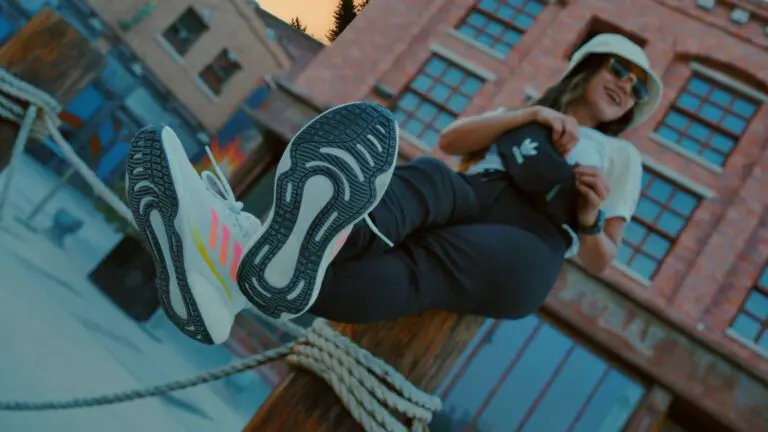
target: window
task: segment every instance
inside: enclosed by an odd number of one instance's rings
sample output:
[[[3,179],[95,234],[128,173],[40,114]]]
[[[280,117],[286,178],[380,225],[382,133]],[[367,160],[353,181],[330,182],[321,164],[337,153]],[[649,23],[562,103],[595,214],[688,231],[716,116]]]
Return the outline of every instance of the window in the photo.
[[[400,96],[393,111],[401,127],[405,131],[418,138],[429,147],[433,147],[437,144],[440,132],[454,121],[456,117],[468,107],[473,97],[485,83],[481,78],[441,57],[435,54],[425,65]]]
[[[539,0],[481,0],[468,14],[458,27],[458,31],[479,43],[489,47],[497,52],[506,56],[519,41],[546,6]]]
[[[556,432],[565,431],[588,432],[597,431],[620,432],[645,393],[643,386],[548,323],[533,315],[520,320],[495,322],[484,335],[478,349],[473,351],[456,375],[451,377],[444,396],[444,410],[437,414],[429,428],[434,431],[505,431]]]
[[[194,9],[190,7],[170,26],[163,32],[163,37],[173,48],[177,53],[183,56],[190,50],[192,46],[209,28],[201,16]]]
[[[731,329],[740,336],[745,339],[753,342],[759,347],[768,352],[768,265],[763,270],[755,285],[749,292],[731,325]]]
[[[223,49],[210,64],[204,68],[200,74],[200,78],[215,95],[220,95],[226,83],[242,68],[234,54],[227,49]]]
[[[688,151],[717,166],[723,166],[757,109],[758,105],[755,101],[742,96],[710,79],[695,74],[688,82],[657,130],[658,134]]]
[[[650,280],[656,273],[678,235],[684,228],[689,218],[698,206],[700,199],[693,194],[652,172],[646,170],[643,175],[642,182],[642,193],[634,216],[626,228],[622,245],[619,250],[617,259],[628,266],[640,275]]]

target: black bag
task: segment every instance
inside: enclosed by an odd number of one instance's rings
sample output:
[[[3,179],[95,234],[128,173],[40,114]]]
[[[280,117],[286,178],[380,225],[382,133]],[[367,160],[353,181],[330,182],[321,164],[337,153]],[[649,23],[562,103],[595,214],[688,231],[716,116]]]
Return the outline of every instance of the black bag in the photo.
[[[577,227],[577,210],[578,194],[573,173],[573,168],[553,146],[551,140],[551,129],[538,123],[531,123],[505,133],[495,142],[500,157],[506,170],[512,178],[515,185],[529,200],[533,207],[544,213],[556,224]]]

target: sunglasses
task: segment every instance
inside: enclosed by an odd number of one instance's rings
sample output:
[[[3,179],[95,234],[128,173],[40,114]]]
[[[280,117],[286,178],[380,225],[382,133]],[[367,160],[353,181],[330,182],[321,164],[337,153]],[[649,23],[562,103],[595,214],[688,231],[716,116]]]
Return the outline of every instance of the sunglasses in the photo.
[[[611,57],[609,64],[609,71],[618,79],[622,81],[630,79],[632,83],[631,90],[632,95],[636,102],[644,102],[648,100],[649,92],[647,87],[644,81],[638,78],[637,74],[632,70],[637,68],[634,65],[622,59]]]

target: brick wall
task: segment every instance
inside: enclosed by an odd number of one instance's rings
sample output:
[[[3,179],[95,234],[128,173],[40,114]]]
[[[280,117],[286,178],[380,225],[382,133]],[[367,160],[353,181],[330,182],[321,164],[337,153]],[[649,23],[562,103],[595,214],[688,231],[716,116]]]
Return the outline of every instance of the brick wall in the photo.
[[[568,56],[594,23],[602,31],[613,29],[646,41],[645,49],[656,72],[663,77],[666,89],[661,107],[650,120],[625,135],[651,160],[699,189],[711,191],[713,196],[703,200],[652,281],[642,281],[618,268],[611,268],[605,277],[621,289],[668,308],[715,339],[731,345],[758,367],[768,371],[768,361],[723,334],[750,288],[768,260],[768,194],[763,192],[768,188],[768,104],[763,104],[722,169],[715,169],[649,138],[692,74],[691,60],[729,76],[760,92],[768,93],[768,10],[751,1],[719,1],[713,10],[702,9],[695,0],[588,0],[551,2],[507,57],[495,56],[452,31],[476,2],[472,0],[375,0],[332,46],[316,57],[295,83],[320,103],[338,103],[371,97],[373,85],[382,84],[398,95],[430,56],[436,46],[495,76],[474,98],[464,114],[473,114],[496,106],[521,104],[526,86],[541,91],[564,71]],[[751,12],[749,23],[739,26],[728,17],[735,6]],[[420,147],[404,143],[405,152],[412,154]]]

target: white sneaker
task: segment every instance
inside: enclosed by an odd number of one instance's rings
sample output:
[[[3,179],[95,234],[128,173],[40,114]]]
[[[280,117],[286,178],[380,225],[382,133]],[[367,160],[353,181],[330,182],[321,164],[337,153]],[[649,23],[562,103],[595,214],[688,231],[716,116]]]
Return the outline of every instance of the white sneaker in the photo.
[[[275,201],[262,233],[249,248],[241,264],[238,276],[241,290],[247,299],[263,313],[273,318],[286,319],[300,315],[312,306],[319,293],[326,269],[354,224],[365,217],[380,201],[393,175],[398,155],[398,128],[393,115],[382,106],[370,103],[351,103],[334,108],[315,118],[293,137],[278,165],[275,183]]]
[[[126,189],[127,201],[139,229],[149,246],[155,262],[157,287],[161,304],[168,317],[183,333],[203,343],[223,343],[229,336],[235,315],[247,305],[237,285],[236,274],[246,245],[262,228],[257,218],[242,211],[242,203],[236,202],[233,192],[208,149],[207,150],[217,175],[206,171],[200,176],[189,161],[183,146],[174,132],[168,127],[149,126],[143,129],[134,137],[128,158]]]

